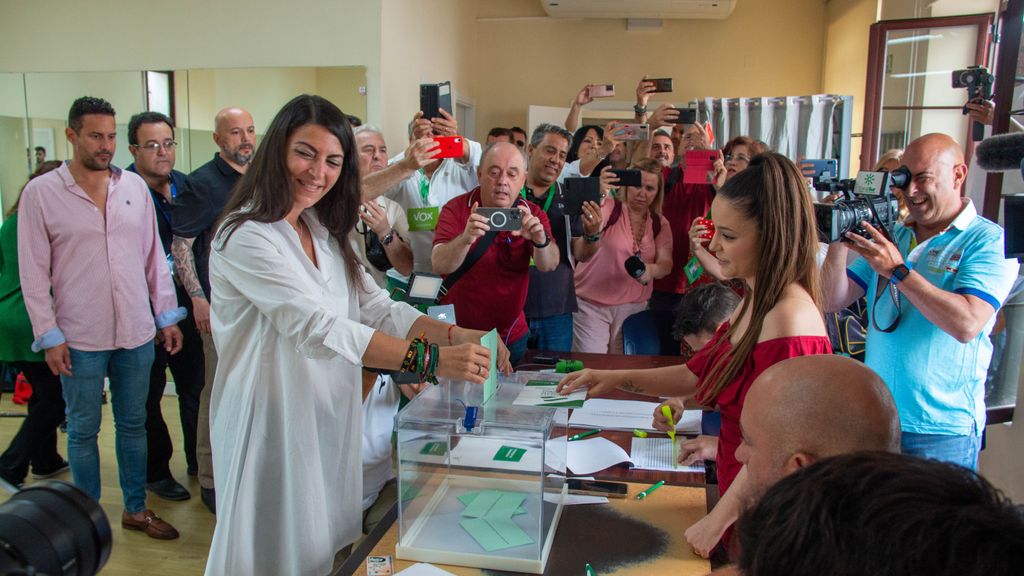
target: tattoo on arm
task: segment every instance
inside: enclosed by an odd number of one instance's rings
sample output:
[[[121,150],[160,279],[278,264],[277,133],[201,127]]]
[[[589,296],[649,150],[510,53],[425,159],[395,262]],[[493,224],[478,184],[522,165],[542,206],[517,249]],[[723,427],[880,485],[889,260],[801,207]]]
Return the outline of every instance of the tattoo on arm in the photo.
[[[171,252],[175,262],[175,268],[182,285],[192,298],[205,298],[205,293],[200,282],[196,271],[194,255],[192,249],[195,238],[185,238],[174,236],[172,242]]]
[[[625,391],[637,393],[644,393],[642,388],[632,382],[632,380],[627,380],[618,387]]]

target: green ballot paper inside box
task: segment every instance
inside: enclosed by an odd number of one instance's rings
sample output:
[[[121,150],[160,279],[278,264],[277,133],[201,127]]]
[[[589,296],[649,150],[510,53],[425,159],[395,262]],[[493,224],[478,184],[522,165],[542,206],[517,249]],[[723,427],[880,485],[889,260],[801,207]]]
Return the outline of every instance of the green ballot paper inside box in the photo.
[[[556,422],[556,409],[539,406],[516,405],[515,400],[531,380],[551,379],[549,374],[518,373],[508,376],[496,374],[493,389],[485,402],[482,385],[442,379],[437,386],[429,387],[396,416],[399,494],[399,538],[395,554],[399,559],[540,574],[544,571],[561,513],[565,494],[566,428]],[[466,407],[478,407],[478,423],[471,429],[465,428]]]

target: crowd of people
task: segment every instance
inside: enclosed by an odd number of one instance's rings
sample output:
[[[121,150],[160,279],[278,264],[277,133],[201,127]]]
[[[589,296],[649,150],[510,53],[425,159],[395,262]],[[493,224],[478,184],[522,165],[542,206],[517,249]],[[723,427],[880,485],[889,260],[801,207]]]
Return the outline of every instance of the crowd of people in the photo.
[[[73,156],[66,162],[41,161],[0,230],[0,360],[20,369],[35,389],[25,423],[0,460],[0,477],[14,484],[70,469],[75,483],[92,498],[100,498],[98,435],[105,382],[109,378],[119,479],[124,497],[123,527],[163,540],[179,533],[147,505],[146,490],[168,501],[192,497],[169,468],[173,447],[160,407],[169,368],[176,388],[187,474],[198,477],[201,500],[218,516],[206,573],[326,574],[396,500],[390,436],[399,404],[439,377],[482,383],[488,376],[492,353],[479,342],[492,329],[498,332],[496,367],[507,374],[528,351],[622,353],[626,318],[650,310],[666,321],[685,364],[648,370],[580,370],[561,380],[563,394],[583,388],[594,398],[618,389],[661,398],[676,419],[686,406],[720,413],[721,434],[682,443],[681,461],[716,460],[721,499],[703,520],[679,529],[702,557],[724,549],[746,573],[784,573],[773,539],[813,548],[822,537],[782,525],[800,490],[821,490],[812,501],[838,517],[870,502],[870,491],[898,490],[917,476],[933,475],[937,491],[972,484],[992,513],[971,522],[1001,521],[999,534],[979,523],[977,531],[1006,544],[1005,561],[1019,563],[1024,524],[975,472],[985,422],[984,383],[992,348],[988,336],[1019,269],[1003,257],[1003,229],[980,216],[962,192],[967,170],[961,148],[949,135],[929,134],[878,160],[889,170],[905,166],[912,178],[899,192],[902,219],[888,231],[864,224],[869,237],[851,232],[827,246],[819,242],[812,193],[799,165],[746,134],[730,138],[717,150],[703,124],[679,124],[680,110],[668,104],[647,110],[654,84],[638,82],[633,120],[650,125],[649,139],[627,142],[622,124],[581,125],[582,109],[592,101],[588,85],[574,98],[565,124],[491,129],[484,145],[464,137],[453,157],[437,158],[437,137],[461,135],[455,117],[412,115],[402,153],[390,155],[383,133],[318,96],[299,96],[285,104],[259,139],[251,113],[233,106],[217,113],[213,137],[219,152],[189,175],[176,171],[174,120],[154,111],[131,117],[127,137],[134,162],[123,170],[111,164],[117,138],[114,109],[102,98],[80,97],[70,109],[66,134]],[[437,303],[454,307],[455,323],[436,320],[399,300],[411,274],[443,278]],[[826,324],[862,301],[863,362],[832,353],[848,350]],[[685,179],[686,151],[712,150],[715,162],[704,184]],[[568,178],[592,178],[601,195],[569,209]],[[496,208],[513,215],[520,225],[505,230],[487,215]],[[56,428],[67,419],[67,461],[58,453]],[[415,374],[418,384],[398,385],[389,373]],[[837,521],[803,510],[800,522]],[[652,416],[656,428],[670,426],[659,407]],[[636,170],[639,182],[622,183],[623,169]],[[851,553],[838,561],[875,566]],[[827,561],[823,551],[801,565]]]

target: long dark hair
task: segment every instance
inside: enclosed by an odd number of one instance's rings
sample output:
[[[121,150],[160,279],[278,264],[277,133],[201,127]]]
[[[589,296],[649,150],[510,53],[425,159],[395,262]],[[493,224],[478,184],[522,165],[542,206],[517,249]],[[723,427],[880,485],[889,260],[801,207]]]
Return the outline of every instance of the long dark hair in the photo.
[[[249,221],[268,223],[281,221],[293,207],[291,178],[287,166],[287,143],[292,134],[303,126],[311,124],[322,126],[339,139],[344,155],[341,173],[336,183],[314,206],[319,221],[337,242],[342,253],[349,279],[353,286],[364,287],[358,261],[347,237],[357,222],[361,195],[358,155],[351,126],[345,113],[328,100],[316,95],[301,95],[288,102],[275,116],[254,155],[246,172],[236,186],[224,212],[223,221],[217,234],[221,249],[239,225]]]
[[[723,356],[712,367],[697,396],[700,403],[711,404],[718,395],[740,372],[757,342],[766,316],[778,303],[789,285],[795,283],[806,289],[820,310],[820,280],[815,258],[818,250],[815,216],[805,180],[794,164],[782,154],[768,152],[754,157],[747,169],[736,173],[717,194],[756,223],[759,235],[755,286],[742,301],[739,317],[752,307],[750,322],[731,353]],[[730,325],[719,346],[730,340],[736,331],[736,325]]]

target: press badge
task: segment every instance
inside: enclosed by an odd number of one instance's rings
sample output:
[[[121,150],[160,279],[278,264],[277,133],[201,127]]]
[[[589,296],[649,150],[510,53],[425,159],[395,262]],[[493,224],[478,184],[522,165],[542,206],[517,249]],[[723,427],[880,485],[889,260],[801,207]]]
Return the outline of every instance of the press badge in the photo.
[[[690,285],[694,283],[704,274],[704,270],[699,260],[696,256],[692,256],[684,268],[684,272]]]
[[[426,207],[424,208],[410,208],[407,212],[408,231],[433,231],[436,227],[439,215],[439,207]]]

